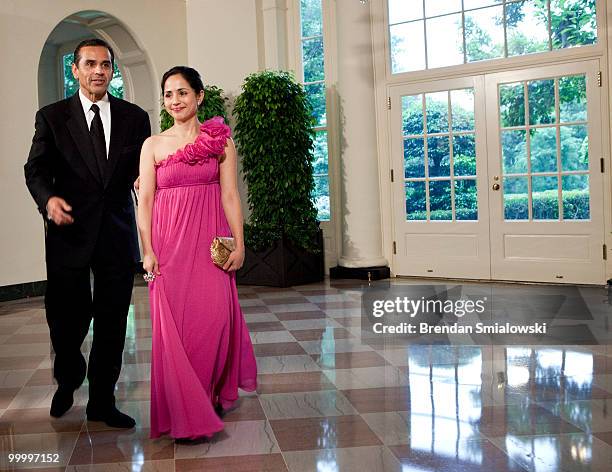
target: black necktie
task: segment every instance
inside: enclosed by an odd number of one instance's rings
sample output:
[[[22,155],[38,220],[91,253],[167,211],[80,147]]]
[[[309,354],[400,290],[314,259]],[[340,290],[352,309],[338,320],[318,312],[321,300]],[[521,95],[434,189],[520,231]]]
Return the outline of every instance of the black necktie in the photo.
[[[102,180],[104,181],[107,164],[106,147],[106,143],[102,121],[100,115],[100,109],[98,105],[92,104],[90,108],[95,114],[90,127],[90,133],[92,140],[94,151]]]

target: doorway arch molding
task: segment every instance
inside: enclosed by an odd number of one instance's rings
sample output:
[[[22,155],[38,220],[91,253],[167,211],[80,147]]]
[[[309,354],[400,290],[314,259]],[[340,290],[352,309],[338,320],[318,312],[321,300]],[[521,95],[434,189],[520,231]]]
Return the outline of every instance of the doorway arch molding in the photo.
[[[41,96],[41,76],[49,72],[42,66],[50,60],[59,65],[57,57],[45,59],[46,51],[54,50],[51,46],[55,46],[55,57],[58,48],[61,44],[76,44],[85,37],[98,37],[108,42],[112,47],[123,78],[124,86],[124,99],[136,104],[145,110],[149,114],[154,130],[158,125],[159,103],[154,71],[149,57],[136,36],[126,24],[111,14],[97,10],[83,10],[67,16],[56,25],[47,38],[39,66],[39,101],[41,106],[50,100],[43,100]],[[57,99],[63,98],[59,95]]]

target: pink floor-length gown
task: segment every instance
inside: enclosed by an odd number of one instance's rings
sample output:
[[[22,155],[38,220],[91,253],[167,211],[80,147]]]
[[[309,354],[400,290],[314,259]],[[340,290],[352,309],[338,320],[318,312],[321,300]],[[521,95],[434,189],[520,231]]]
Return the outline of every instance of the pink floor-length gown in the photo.
[[[215,411],[216,404],[228,409],[238,399],[238,388],[250,391],[256,390],[257,369],[252,345],[239,303],[234,273],[227,273],[212,263],[210,249],[213,237],[232,235],[222,207],[219,179],[219,155],[223,153],[230,130],[219,116],[202,123],[197,141],[179,150],[156,166],[157,188],[154,201],[152,223],[152,245],[159,262],[160,275],[149,286],[152,322],[151,399],[151,438],[167,434],[175,438],[193,438],[212,435],[223,429],[223,423]]]

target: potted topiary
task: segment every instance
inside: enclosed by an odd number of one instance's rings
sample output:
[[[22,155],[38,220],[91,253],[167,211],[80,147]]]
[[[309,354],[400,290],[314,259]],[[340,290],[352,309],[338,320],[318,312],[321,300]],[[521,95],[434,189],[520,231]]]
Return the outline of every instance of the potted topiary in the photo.
[[[228,99],[223,94],[223,90],[215,86],[207,85],[204,88],[204,99],[198,110],[198,119],[202,122],[216,116],[222,116],[227,124],[227,117],[225,103]],[[174,123],[173,118],[168,114],[166,110],[162,107],[160,114],[160,125],[161,131],[164,131],[171,127]]]
[[[247,187],[248,203],[251,213],[249,220],[245,225],[245,237],[246,253],[245,264],[236,277],[239,283],[285,287],[323,280],[324,272],[322,235],[317,222],[317,213],[311,197],[314,186],[313,171],[313,120],[310,105],[302,85],[297,83],[288,72],[263,71],[248,76],[235,103],[234,114],[236,121],[234,135]]]

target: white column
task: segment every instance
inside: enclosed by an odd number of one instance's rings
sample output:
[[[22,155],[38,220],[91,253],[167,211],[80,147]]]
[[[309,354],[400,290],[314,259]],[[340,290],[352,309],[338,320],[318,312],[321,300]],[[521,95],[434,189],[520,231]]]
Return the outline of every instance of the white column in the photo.
[[[370,26],[369,5],[361,3],[357,0],[337,0],[337,29],[338,101],[340,121],[340,135],[342,198],[342,252],[339,262],[340,266],[350,268],[381,266],[387,266],[389,262],[382,256],[382,245],[377,156],[375,98],[372,46],[372,38]]]
[[[263,31],[265,62],[265,68],[273,70],[286,70],[287,66],[287,31],[286,26],[287,8],[285,0],[262,0]]]

